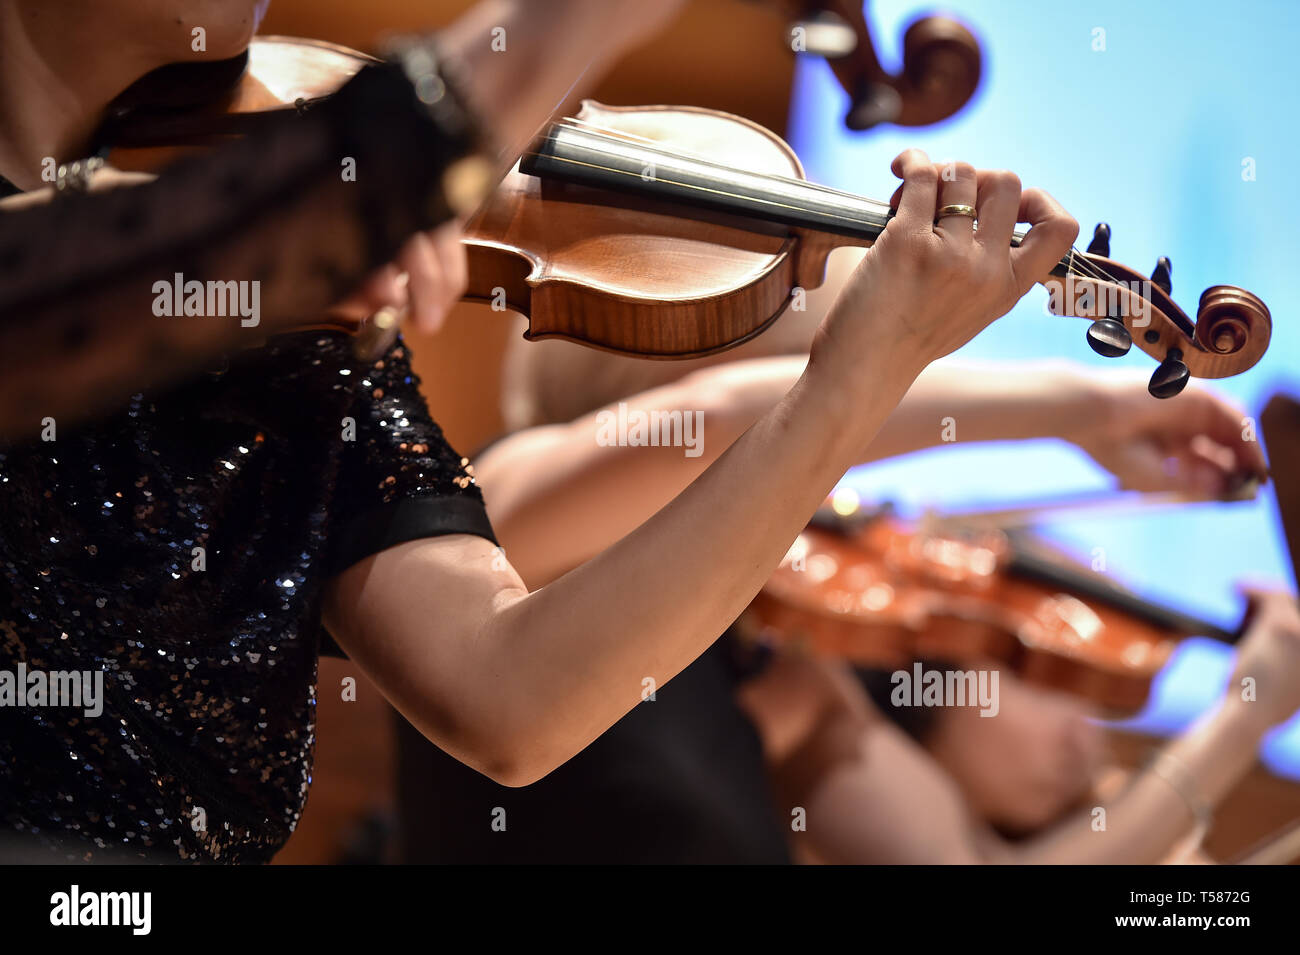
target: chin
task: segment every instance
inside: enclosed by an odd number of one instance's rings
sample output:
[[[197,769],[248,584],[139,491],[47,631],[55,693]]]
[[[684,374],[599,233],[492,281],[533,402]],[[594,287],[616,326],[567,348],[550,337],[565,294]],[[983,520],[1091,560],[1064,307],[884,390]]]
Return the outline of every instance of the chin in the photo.
[[[1001,818],[991,819],[992,825],[1005,836],[1019,838],[1031,836],[1045,828],[1064,815],[1064,807],[1035,807],[1021,811],[1004,813]]]
[[[1032,835],[1065,818],[1087,808],[1089,791],[1084,789],[1071,796],[1041,797],[1031,801],[1010,796],[1002,802],[1002,810],[989,814],[989,821],[999,832],[1012,837],[1022,837]]]
[[[179,40],[184,55],[175,58],[191,61],[218,60],[237,56],[247,48],[259,25],[267,4],[258,0],[183,0],[174,0],[167,5],[172,9],[160,21],[169,25],[167,33],[176,32],[165,41],[169,43]],[[204,29],[205,50],[193,50],[195,28]]]

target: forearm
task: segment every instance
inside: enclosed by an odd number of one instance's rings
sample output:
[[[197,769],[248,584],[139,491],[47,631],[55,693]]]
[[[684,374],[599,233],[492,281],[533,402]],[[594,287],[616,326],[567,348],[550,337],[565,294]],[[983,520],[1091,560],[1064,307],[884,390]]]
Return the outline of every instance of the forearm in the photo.
[[[1122,793],[1105,805],[1105,829],[1093,829],[1096,818],[1090,807],[1040,835],[1014,843],[1002,840],[970,813],[958,788],[934,761],[892,727],[878,724],[859,728],[859,745],[832,765],[820,764],[816,772],[804,772],[804,793],[797,798],[809,809],[807,840],[814,854],[823,860],[845,864],[1009,863],[1014,864],[1152,864],[1160,862],[1192,831],[1196,822],[1184,798],[1166,779],[1149,770],[1139,773]],[[1253,764],[1262,728],[1247,704],[1226,703],[1164,749],[1180,763],[1200,797],[1215,805]],[[818,747],[805,744],[798,756],[805,758]],[[787,774],[797,758],[779,768]]]
[[[1160,862],[1194,828],[1195,820],[1187,803],[1171,782],[1149,769],[1138,774],[1121,794],[1104,807],[1106,829],[1094,831],[1092,812],[1061,824],[1058,828],[1026,842],[1000,848],[997,861],[1024,863],[1121,864],[1148,864]],[[1186,782],[1200,798],[1213,805],[1221,801],[1255,762],[1258,745],[1264,729],[1250,705],[1230,697],[1182,736],[1166,744],[1164,751],[1176,759]]]
[[[543,766],[559,764],[595,737],[639,701],[647,676],[660,686],[696,657],[734,621],[774,569],[811,514],[902,395],[920,364],[901,355],[862,371],[868,385],[855,388],[852,398],[806,374],[782,401],[729,448],[718,461],[661,511],[595,558],[546,587],[512,603],[494,616],[482,645],[509,655],[510,670],[522,675],[516,718],[522,726],[546,727],[545,740],[531,753]],[[683,551],[681,541],[709,541],[712,545]],[[800,469],[773,465],[791,460],[805,463]]]
[[[541,586],[626,535],[688,485],[750,427],[779,403],[806,368],[806,356],[789,355],[707,367],[667,386],[628,398],[629,407],[642,412],[697,413],[700,424],[698,455],[686,455],[681,448],[600,446],[596,441],[601,411],[569,423],[507,439],[477,462],[496,529],[514,565],[531,586]],[[1069,436],[1079,422],[1097,422],[1105,406],[1100,390],[1072,364],[1046,363],[1012,369],[1002,364],[937,364],[926,368],[862,453],[854,455],[855,464],[920,450],[942,444],[946,418],[951,416],[958,440],[975,441]]]
[[[865,463],[922,450],[952,441],[972,442],[1058,438],[1067,440],[1099,426],[1112,411],[1106,390],[1089,377],[1081,366],[1062,361],[1026,363],[968,363],[950,360],[931,364],[921,374],[854,463]],[[802,356],[786,356],[712,368],[694,374],[683,384],[685,393],[675,400],[684,408],[699,404],[726,405],[705,427],[713,447],[724,446],[777,401],[799,376],[806,361]],[[726,397],[722,402],[708,397],[717,393]]]
[[[511,161],[525,146],[529,137],[565,102],[572,102],[592,86],[628,49],[651,36],[668,21],[679,4],[674,1],[659,5],[659,11],[609,0],[483,0],[443,31],[438,38],[443,48],[458,59],[469,82],[471,100],[489,117],[496,142]]]
[[[1071,440],[1110,413],[1104,390],[1093,383],[1080,366],[1065,362],[1042,362],[1030,364],[970,363],[948,361],[928,367],[864,453],[863,462],[901,455],[955,441],[959,443],[1056,438]]]

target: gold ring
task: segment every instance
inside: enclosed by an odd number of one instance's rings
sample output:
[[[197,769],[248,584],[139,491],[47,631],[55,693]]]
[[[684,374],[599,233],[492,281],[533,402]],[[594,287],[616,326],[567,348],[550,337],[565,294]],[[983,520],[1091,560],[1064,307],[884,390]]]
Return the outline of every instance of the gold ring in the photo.
[[[973,220],[977,218],[977,211],[975,207],[967,204],[950,204],[939,207],[936,218],[936,222],[947,216],[961,216],[970,218]]]

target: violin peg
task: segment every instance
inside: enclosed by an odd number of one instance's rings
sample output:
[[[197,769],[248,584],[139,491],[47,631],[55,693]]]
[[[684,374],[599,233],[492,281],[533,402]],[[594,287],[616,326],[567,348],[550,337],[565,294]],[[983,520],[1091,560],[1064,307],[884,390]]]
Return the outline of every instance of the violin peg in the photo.
[[[1105,357],[1121,357],[1129,351],[1132,345],[1131,335],[1126,327],[1114,318],[1105,318],[1094,321],[1086,332],[1088,344],[1094,352]]]
[[[1172,293],[1171,268],[1171,263],[1169,258],[1165,256],[1160,256],[1151,276],[1151,281],[1168,294]]]
[[[1190,372],[1187,365],[1182,360],[1182,352],[1178,349],[1170,349],[1166,358],[1156,369],[1148,385],[1148,392],[1155,397],[1163,399],[1175,396],[1183,390],[1190,378]]]
[[[1111,231],[1110,226],[1103,222],[1097,224],[1094,230],[1093,238],[1087,248],[1088,253],[1105,257],[1109,257],[1109,247]]]
[[[863,131],[884,123],[894,122],[902,112],[902,98],[894,87],[881,83],[871,82],[860,87],[857,95],[853,99],[844,121],[847,128],[854,131]]]

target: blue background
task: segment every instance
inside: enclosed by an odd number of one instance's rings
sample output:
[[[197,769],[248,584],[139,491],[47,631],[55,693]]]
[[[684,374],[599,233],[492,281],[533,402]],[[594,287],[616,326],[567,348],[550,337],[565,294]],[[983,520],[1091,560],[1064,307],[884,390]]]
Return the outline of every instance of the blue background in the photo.
[[[1280,386],[1300,393],[1300,332],[1292,319],[1297,304],[1295,243],[1300,135],[1293,106],[1300,86],[1300,3],[1138,2],[1043,3],[1026,0],[953,0],[944,10],[964,21],[981,41],[985,65],[979,90],[961,113],[942,124],[914,131],[888,126],[864,133],[849,133],[841,122],[848,100],[823,62],[804,57],[797,70],[790,139],[814,181],[875,198],[887,199],[898,184],[887,167],[894,154],[917,145],[938,161],[961,159],[980,167],[1007,168],[1054,194],[1081,223],[1080,250],[1099,220],[1112,225],[1111,257],[1148,273],[1160,254],[1172,259],[1175,300],[1193,317],[1199,293],[1212,284],[1233,284],[1253,291],[1269,305],[1275,323],[1270,349],[1255,369],[1215,384],[1257,415],[1265,398]],[[1144,595],[1235,629],[1241,610],[1234,583],[1243,577],[1292,583],[1271,489],[1251,504],[1196,506],[1059,521],[1042,526],[1046,535],[1084,556],[1104,546],[1109,572]],[[953,446],[854,471],[845,481],[868,497],[891,499],[909,509],[930,505],[948,509],[996,505],[1112,486],[1109,476],[1071,446],[1047,442]],[[1119,361],[1154,369],[1154,361],[1137,348],[1118,361],[1095,356],[1084,342],[1085,322],[1045,316],[1043,289],[1038,289],[957,354],[964,357],[997,359],[1064,357],[1098,366]],[[1218,699],[1231,672],[1232,651],[1213,641],[1193,638],[1183,645],[1157,682],[1151,703],[1131,726],[1166,733],[1186,725]],[[903,28],[930,10],[917,0],[873,0],[867,15],[887,68],[897,71]],[[1300,779],[1300,719],[1295,719],[1266,739],[1262,758],[1274,770]],[[1256,181],[1243,181],[1244,158],[1254,158]],[[1105,29],[1105,51],[1094,52],[1094,28]]]

